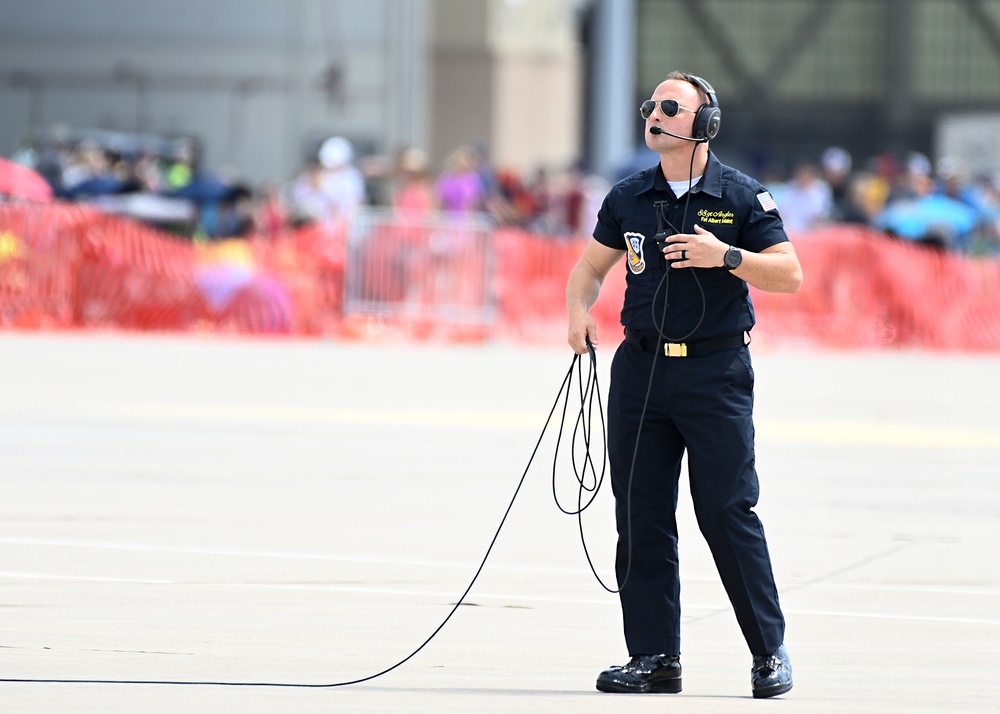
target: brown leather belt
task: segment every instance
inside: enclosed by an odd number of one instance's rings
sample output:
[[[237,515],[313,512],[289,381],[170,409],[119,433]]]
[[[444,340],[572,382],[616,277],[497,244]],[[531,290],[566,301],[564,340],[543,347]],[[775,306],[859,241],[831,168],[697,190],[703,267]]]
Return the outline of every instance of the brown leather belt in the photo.
[[[625,340],[647,352],[654,353],[661,353],[668,357],[697,357],[724,350],[731,349],[749,344],[749,333],[744,332],[737,335],[702,341],[681,343],[668,342],[655,338],[650,338],[639,334],[625,327]]]

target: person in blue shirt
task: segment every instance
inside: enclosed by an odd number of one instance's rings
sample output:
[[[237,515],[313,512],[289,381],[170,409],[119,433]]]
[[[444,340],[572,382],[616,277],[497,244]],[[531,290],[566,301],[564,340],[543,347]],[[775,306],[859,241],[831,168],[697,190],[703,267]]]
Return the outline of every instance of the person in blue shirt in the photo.
[[[704,79],[672,71],[641,107],[647,145],[659,155],[659,163],[619,181],[606,195],[592,235],[567,282],[568,342],[577,355],[599,345],[596,322],[589,313],[610,270],[626,257],[626,290],[621,315],[625,338],[613,358],[608,403],[608,450],[618,532],[616,570],[629,663],[602,671],[596,682],[601,692],[681,692],[679,583],[676,510],[682,458],[686,452],[691,495],[699,526],[709,546],[752,657],[751,690],[754,697],[765,698],[787,693],[792,687],[791,665],[784,644],[785,625],[763,529],[754,509],[758,496],[752,409],[754,378],[748,345],[755,318],[748,285],[764,291],[794,293],[802,286],[802,270],[771,194],[754,179],[720,162],[708,147],[720,128],[721,114],[714,90]]]

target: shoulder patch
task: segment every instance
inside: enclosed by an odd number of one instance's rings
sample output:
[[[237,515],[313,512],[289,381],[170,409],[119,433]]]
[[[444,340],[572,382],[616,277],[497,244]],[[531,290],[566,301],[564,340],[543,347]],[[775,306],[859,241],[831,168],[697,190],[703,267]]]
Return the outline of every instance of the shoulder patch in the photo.
[[[643,244],[644,236],[640,233],[630,232],[626,232],[624,236],[626,243],[628,255],[628,266],[631,272],[637,275],[642,273],[646,267],[646,262],[644,258]]]
[[[764,211],[776,210],[777,206],[772,196],[769,192],[765,191],[760,193],[756,196]]]

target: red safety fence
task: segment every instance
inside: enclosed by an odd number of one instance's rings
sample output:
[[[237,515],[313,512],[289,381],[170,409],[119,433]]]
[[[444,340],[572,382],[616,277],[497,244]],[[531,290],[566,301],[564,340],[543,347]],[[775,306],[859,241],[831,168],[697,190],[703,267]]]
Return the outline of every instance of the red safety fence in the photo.
[[[349,337],[370,339],[513,340],[552,345],[565,343],[565,282],[587,239],[556,237],[453,221],[418,222],[371,210],[349,226],[312,226],[272,236],[196,244],[126,219],[71,205],[0,204],[0,327],[31,329],[101,329]],[[1000,259],[963,256],[917,246],[859,227],[833,226],[794,239],[806,277],[802,291],[791,296],[752,291],[758,318],[755,339],[771,345],[790,344],[844,348],[901,347],[972,351],[1000,351]],[[607,282],[594,312],[602,342],[613,344],[621,337],[618,315],[624,290],[624,267],[619,266]]]
[[[849,348],[873,348],[893,346],[962,351],[1000,351],[1000,259],[987,257],[973,258],[892,238],[868,228],[849,226],[831,226],[793,239],[805,276],[803,288],[793,296],[752,291],[759,324],[756,332],[776,341]]]

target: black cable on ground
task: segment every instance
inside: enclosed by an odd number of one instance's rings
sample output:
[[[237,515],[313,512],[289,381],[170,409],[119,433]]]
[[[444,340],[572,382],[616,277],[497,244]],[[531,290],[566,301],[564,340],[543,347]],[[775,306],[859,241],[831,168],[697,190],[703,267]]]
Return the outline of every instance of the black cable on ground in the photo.
[[[424,649],[445,626],[463,603],[483,570],[522,488],[561,399],[565,395],[553,468],[554,472],[572,389],[574,370],[578,378],[581,404],[573,431],[573,447],[578,436],[583,436],[585,452],[581,470],[577,466],[574,452],[573,468],[580,488],[576,511],[566,511],[556,498],[557,506],[565,513],[581,516],[583,510],[592,503],[603,480],[604,469],[598,479],[590,452],[591,420],[595,398],[600,410],[603,432],[603,411],[600,407],[600,397],[597,380],[596,351],[588,342],[590,363],[586,382],[583,376],[582,355],[575,355],[524,470],[501,520],[479,565],[467,587],[444,619],[422,643],[408,655],[394,664],[378,672],[361,678],[329,683],[299,683],[178,680],[109,679],[17,678],[0,678],[0,683],[135,685],[250,687],[310,688],[315,689],[340,687],[363,683],[380,677],[400,667]],[[596,476],[593,485],[588,488],[585,474],[589,471]],[[592,495],[586,505],[582,504],[584,491],[591,491]],[[583,538],[582,520],[579,531]],[[589,552],[587,558],[590,564]]]

